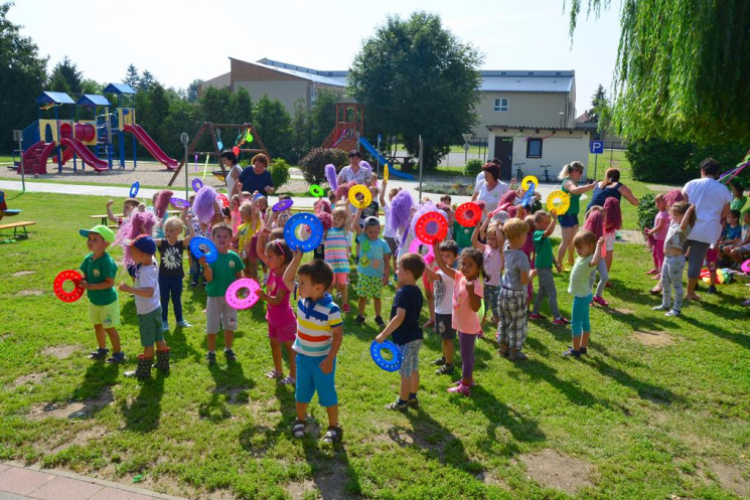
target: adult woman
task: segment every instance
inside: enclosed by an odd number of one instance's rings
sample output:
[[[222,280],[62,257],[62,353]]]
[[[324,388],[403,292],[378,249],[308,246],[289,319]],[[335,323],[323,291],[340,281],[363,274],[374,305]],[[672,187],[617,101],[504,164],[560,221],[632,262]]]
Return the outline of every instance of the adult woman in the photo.
[[[614,196],[618,201],[621,201],[621,197],[625,197],[633,206],[637,206],[639,202],[630,189],[620,182],[620,171],[615,168],[609,168],[605,174],[605,180],[595,183],[594,192],[586,210],[590,210],[594,206],[599,206],[603,207],[607,199]]]
[[[238,192],[246,191],[252,193],[257,192],[265,196],[269,195],[274,193],[275,189],[273,185],[271,176],[267,169],[269,162],[268,157],[261,153],[252,158],[252,165],[245,168],[239,176],[238,181],[239,185]]]
[[[500,166],[493,162],[488,162],[483,166],[484,178],[477,182],[475,188],[474,193],[472,197],[472,201],[483,200],[485,204],[484,214],[486,215],[496,209],[501,197],[508,191],[509,186],[500,180]]]
[[[228,174],[226,180],[228,194],[228,198],[231,199],[233,195],[242,193],[240,192],[238,180],[243,170],[238,164],[237,157],[233,151],[224,151],[221,155],[221,160],[224,166],[228,170]]]
[[[362,153],[356,150],[353,150],[348,154],[350,165],[343,168],[339,173],[337,180],[339,185],[345,184],[353,180],[357,185],[358,183],[369,187],[372,177],[372,170],[364,165],[362,165]]]
[[[572,266],[574,262],[574,249],[571,243],[578,231],[579,227],[580,198],[582,194],[595,188],[594,183],[578,187],[578,183],[581,179],[585,167],[581,162],[575,161],[564,166],[558,177],[562,181],[561,186],[562,190],[570,195],[570,205],[568,211],[558,219],[562,234],[562,241],[558,250],[557,259],[562,266],[562,261],[566,251],[568,251],[568,265]]]
[[[690,248],[688,260],[688,289],[685,299],[692,300],[701,300],[695,290],[707,252],[710,246],[718,241],[722,228],[721,222],[730,212],[730,204],[732,197],[728,189],[716,180],[720,169],[718,162],[712,158],[706,158],[701,164],[701,179],[690,180],[682,189],[685,201],[695,205],[696,221],[685,244],[685,249]]]

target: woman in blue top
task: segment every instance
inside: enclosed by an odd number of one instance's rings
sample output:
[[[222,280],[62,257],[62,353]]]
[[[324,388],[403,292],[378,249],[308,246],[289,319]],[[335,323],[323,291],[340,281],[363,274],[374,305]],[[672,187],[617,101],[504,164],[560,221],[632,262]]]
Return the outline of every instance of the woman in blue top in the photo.
[[[607,198],[614,197],[620,202],[623,196],[634,206],[638,206],[639,202],[628,187],[619,182],[620,178],[620,171],[615,168],[609,168],[605,174],[605,180],[599,182],[595,184],[594,192],[591,200],[587,207],[587,212],[594,206],[598,206],[603,207]]]

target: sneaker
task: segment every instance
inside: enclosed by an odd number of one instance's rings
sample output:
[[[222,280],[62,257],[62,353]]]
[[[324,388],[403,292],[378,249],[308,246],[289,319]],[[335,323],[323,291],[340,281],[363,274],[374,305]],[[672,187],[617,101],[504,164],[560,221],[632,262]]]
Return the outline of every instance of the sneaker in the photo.
[[[168,332],[169,330],[169,326],[168,322],[163,322],[162,325],[162,333]]]
[[[406,411],[409,407],[409,403],[407,402],[401,402],[397,398],[397,400],[385,406],[386,409],[393,410]]]
[[[375,321],[375,322],[378,326],[382,328],[386,326],[386,324],[381,316],[376,316]]]
[[[652,310],[657,311],[664,311],[669,310],[669,308],[663,305],[660,305],[653,307]]]
[[[190,328],[193,326],[186,320],[182,320],[177,323],[178,326],[184,328]]]
[[[454,365],[445,363],[441,366],[440,367],[440,368],[435,371],[435,374],[440,375],[449,375],[453,373],[454,369]]]
[[[717,290],[715,286],[714,285],[710,285],[707,291],[708,294],[716,294],[717,292]]]
[[[407,401],[409,407],[417,409],[418,407],[419,409],[419,403],[417,398],[415,397],[416,398],[412,398]]]
[[[469,397],[471,394],[471,390],[469,386],[464,385],[459,382],[459,385],[451,387],[447,389],[447,392],[453,394],[460,394],[464,396]]]
[[[456,387],[462,384],[462,380],[460,379],[456,381],[451,385]],[[473,379],[469,385],[469,387],[474,387],[476,384],[474,380]]]
[[[553,324],[558,325],[566,325],[570,323],[567,319],[561,316],[559,316],[553,320]]]
[[[344,313],[350,313],[351,311],[350,305],[347,303],[342,306],[342,309]]]
[[[96,350],[89,354],[88,358],[94,360],[105,360],[107,357],[109,353],[109,349],[105,348],[99,348]]]
[[[581,355],[587,355],[587,347],[581,347],[580,350]]]
[[[750,305],[750,299],[747,300],[741,303],[742,306],[749,307]]]
[[[442,366],[446,364],[445,358],[443,357],[437,359],[431,363],[434,366]]]
[[[361,315],[358,315],[355,319],[356,322],[361,324],[365,322],[365,317]]]
[[[528,358],[523,352],[519,351],[514,351],[516,352],[511,352],[508,359],[512,360],[513,361],[520,361],[527,360]]]
[[[570,346],[567,350],[562,353],[562,356],[567,357],[572,357],[576,359],[580,358],[581,357],[581,353],[580,351],[576,351],[571,347]]]
[[[614,287],[614,284],[610,281],[608,281],[605,286],[606,288],[610,288]]]
[[[650,270],[645,274],[650,275],[655,275],[659,274],[659,271],[655,268],[654,268]]]
[[[603,307],[608,307],[608,302],[600,296],[595,296],[592,302],[597,304]]]
[[[209,365],[215,365],[217,361],[216,360],[216,353],[214,352],[208,352],[206,356],[206,359]]]
[[[235,352],[231,349],[225,349],[224,354],[227,361],[234,361],[236,360],[236,356]]]
[[[664,314],[666,315],[664,316],[671,317],[677,317],[681,315],[681,312],[673,309]]]
[[[108,363],[115,364],[119,364],[125,362],[125,352],[121,351],[117,353],[113,353],[111,357],[107,360]]]
[[[531,320],[541,320],[545,318],[540,314],[535,313],[531,313],[528,318]]]

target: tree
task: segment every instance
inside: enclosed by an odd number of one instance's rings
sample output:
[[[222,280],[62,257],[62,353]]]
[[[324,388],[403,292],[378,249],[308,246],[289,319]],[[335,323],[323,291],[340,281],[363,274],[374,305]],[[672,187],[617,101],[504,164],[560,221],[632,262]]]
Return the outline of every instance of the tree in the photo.
[[[291,123],[292,135],[291,143],[290,160],[294,163],[298,163],[299,159],[308,153],[312,146],[312,128],[311,113],[308,113],[305,98],[301,98],[294,102],[294,116]]]
[[[251,97],[248,91],[244,87],[240,87],[231,95],[230,102],[230,123],[251,123],[253,118],[253,106]]]
[[[291,140],[292,132],[291,119],[283,104],[278,100],[270,100],[266,94],[259,101],[256,108],[254,125],[272,157],[281,157],[288,161],[292,161]]]
[[[13,3],[2,3],[0,7],[0,83],[0,107],[3,111],[0,116],[0,151],[10,152],[15,146],[11,131],[17,129],[23,129],[36,119],[37,113],[34,101],[42,91],[46,80],[46,67],[48,59],[39,57],[38,48],[31,38],[21,36],[20,31],[21,26],[14,24],[5,17]]]
[[[83,79],[82,84],[81,92],[84,94],[102,94],[104,87],[102,84],[92,79]]]
[[[746,124],[750,113],[750,4],[745,0],[654,0],[648,1],[624,0],[621,4],[621,32],[615,73],[612,117],[613,126],[629,137],[638,139],[652,137],[705,144],[723,144],[740,141],[750,143],[750,128]],[[584,0],[572,0],[570,10],[570,32],[572,37]],[[611,0],[588,0],[588,13],[598,16],[603,8],[611,8]]]
[[[197,102],[199,95],[199,91],[200,85],[205,81],[201,79],[195,79],[188,87],[187,92],[187,96],[188,102]]]
[[[135,90],[137,90],[139,86],[140,78],[137,68],[131,63],[127,69],[126,76],[122,82],[128,85]]]
[[[483,59],[475,48],[458,40],[452,33],[443,27],[439,16],[423,12],[414,12],[406,21],[397,16],[389,16],[385,25],[378,29],[375,36],[366,41],[355,59],[349,75],[350,93],[367,108],[366,127],[371,134],[383,133],[387,136],[401,133],[407,150],[413,155],[419,154],[418,136],[422,135],[425,145],[423,162],[424,168],[434,168],[442,157],[448,153],[450,145],[461,141],[461,134],[470,130],[477,120],[474,108],[479,102],[480,75],[477,69]]]
[[[601,116],[608,103],[605,90],[602,84],[599,84],[598,88],[592,97],[592,108],[588,112],[589,117],[589,121],[594,123],[598,123]]]
[[[63,60],[56,65],[50,78],[48,85],[51,90],[63,92],[77,96],[82,95],[83,82],[82,73],[78,70],[76,66],[66,55]]]
[[[156,79],[150,71],[144,69],[144,71],[140,78],[138,85],[138,90],[142,89],[148,91],[153,84],[158,83]]]
[[[339,98],[339,94],[323,89],[318,90],[309,117],[309,126],[311,130],[311,146],[319,147],[331,132],[335,125],[335,105]]]

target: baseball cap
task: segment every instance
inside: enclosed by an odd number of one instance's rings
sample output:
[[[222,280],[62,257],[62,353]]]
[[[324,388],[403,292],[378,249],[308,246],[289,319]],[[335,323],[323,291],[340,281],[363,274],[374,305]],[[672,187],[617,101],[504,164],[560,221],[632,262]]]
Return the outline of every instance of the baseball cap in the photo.
[[[125,244],[136,248],[142,252],[153,256],[156,252],[157,248],[153,238],[147,235],[140,235],[132,240],[125,240]]]
[[[88,237],[90,233],[95,233],[100,235],[107,242],[112,244],[115,240],[115,234],[111,229],[104,225],[97,225],[90,229],[83,229],[79,230],[79,234],[84,237]]]

